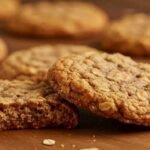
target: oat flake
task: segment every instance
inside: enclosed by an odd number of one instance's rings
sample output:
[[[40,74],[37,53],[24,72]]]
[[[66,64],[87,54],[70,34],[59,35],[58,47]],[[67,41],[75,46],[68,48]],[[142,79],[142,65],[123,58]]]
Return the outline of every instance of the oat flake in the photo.
[[[50,146],[55,144],[57,142],[55,140],[49,139],[44,139],[43,142],[44,145]]]

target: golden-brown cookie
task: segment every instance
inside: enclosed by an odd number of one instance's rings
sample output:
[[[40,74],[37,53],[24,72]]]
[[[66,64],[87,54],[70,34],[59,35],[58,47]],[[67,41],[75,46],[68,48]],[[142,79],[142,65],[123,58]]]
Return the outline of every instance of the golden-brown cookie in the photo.
[[[122,19],[112,22],[109,27],[104,30],[105,31],[100,41],[101,45],[104,49],[109,51],[112,52],[117,51],[125,54],[132,55],[137,55],[141,56],[142,55],[146,55],[150,56],[150,15],[142,14],[138,13],[140,14],[132,14],[123,17]]]
[[[26,35],[44,37],[62,36],[77,37],[86,37],[94,35],[98,35],[103,29],[107,22],[107,16],[102,10],[91,4],[80,2],[37,2],[39,3],[31,4],[25,4],[16,15],[8,24],[6,28],[10,31],[12,31],[16,33]]]
[[[71,128],[75,127],[78,123],[78,115],[75,108],[72,105],[65,101],[59,98],[56,93],[54,93],[48,85],[44,83],[35,83],[31,81],[25,80],[27,81],[19,81],[15,80],[11,81],[5,80],[0,80],[0,107],[1,105],[0,114],[0,130],[17,129],[32,128],[36,128],[53,127],[62,126],[67,128]]]
[[[137,63],[131,59],[120,54],[109,54],[105,53],[101,54],[92,53],[88,55],[74,56],[70,56],[63,58],[56,62],[50,70],[49,69],[48,79],[51,86],[59,95],[77,106],[88,110],[98,115],[103,116],[107,118],[112,118],[123,122],[146,126],[150,126],[150,65],[148,64]]]
[[[6,58],[7,52],[7,47],[5,43],[1,38],[0,40],[0,63],[3,59],[4,61],[5,56]]]
[[[17,51],[14,53],[13,53],[2,63],[0,71],[0,78],[3,79],[13,79],[18,78],[23,79],[27,77],[29,77],[35,80],[41,81],[46,79],[47,72],[48,70],[58,58],[69,55],[74,54],[81,54],[86,52],[90,52],[97,51],[96,49],[85,46],[69,45],[43,45],[45,46],[40,46],[31,48],[29,49],[18,51]]]
[[[19,0],[0,0],[0,21],[6,21],[14,16],[17,11],[18,11],[19,5]]]

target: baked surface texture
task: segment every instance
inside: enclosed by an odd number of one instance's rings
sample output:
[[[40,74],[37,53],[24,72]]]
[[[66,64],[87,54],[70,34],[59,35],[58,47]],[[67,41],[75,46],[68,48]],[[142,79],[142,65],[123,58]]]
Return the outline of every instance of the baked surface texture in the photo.
[[[56,93],[53,92],[49,86],[44,83],[42,83],[38,84],[31,81],[25,80],[27,81],[19,81],[15,80],[11,81],[5,80],[0,80],[0,130],[17,129],[32,128],[36,128],[53,127],[62,126],[67,128],[71,128],[75,127],[78,123],[78,116],[76,111],[74,107],[67,102],[59,98]]]
[[[6,28],[10,31],[20,34],[33,36],[46,37],[60,36],[65,37],[63,36],[76,37],[86,37],[91,36],[97,34],[102,31],[107,22],[107,15],[100,9],[93,5],[88,3],[79,2],[74,2],[38,2],[34,4],[26,4],[21,7],[20,10],[13,19],[9,21]],[[90,24],[89,22],[90,19]]]
[[[7,55],[8,52],[7,47],[5,43],[1,38],[0,41],[0,62],[4,60],[4,59]]]
[[[76,54],[81,54],[86,52],[90,52],[97,51],[96,49],[85,46],[65,45],[43,45],[45,46],[40,46],[31,48],[26,50],[22,50],[15,52],[12,54],[2,63],[0,73],[0,78],[3,79],[9,79],[9,80],[17,78],[23,79],[27,77],[28,79],[28,77],[34,80],[41,81],[41,80],[45,80],[47,77],[46,75],[48,70],[58,58],[69,55]]]
[[[150,56],[150,15],[146,14],[138,13],[137,14],[127,15],[122,18],[119,20],[112,22],[113,23],[109,25],[103,33],[103,36],[101,36],[100,43],[103,48],[111,52],[117,51],[128,55],[147,56],[147,55]]]
[[[54,65],[49,71],[48,79],[51,86],[59,95],[77,106],[88,110],[98,115],[103,116],[107,118],[112,118],[118,120],[122,122],[146,126],[150,126],[150,65],[148,64],[137,63],[131,59],[120,54],[110,54],[104,53],[100,55],[93,53],[93,54],[78,56],[72,56],[60,59]]]
[[[19,0],[0,0],[0,8],[1,6],[0,11],[0,21],[7,21],[13,17],[18,10],[19,8]]]

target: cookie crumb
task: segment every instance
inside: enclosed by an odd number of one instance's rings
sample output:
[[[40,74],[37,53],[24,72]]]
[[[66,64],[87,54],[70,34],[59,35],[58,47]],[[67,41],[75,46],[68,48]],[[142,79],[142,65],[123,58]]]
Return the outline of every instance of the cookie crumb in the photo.
[[[96,142],[96,139],[93,139],[93,142]]]
[[[100,150],[97,148],[85,148],[83,149],[79,149],[82,150]]]
[[[92,138],[95,138],[97,136],[93,135],[92,134]]]
[[[57,142],[55,140],[49,139],[44,139],[43,142],[44,145],[50,146],[55,144]]]
[[[77,146],[74,144],[71,146],[74,148]]]
[[[61,148],[64,148],[66,146],[63,144],[61,144]]]

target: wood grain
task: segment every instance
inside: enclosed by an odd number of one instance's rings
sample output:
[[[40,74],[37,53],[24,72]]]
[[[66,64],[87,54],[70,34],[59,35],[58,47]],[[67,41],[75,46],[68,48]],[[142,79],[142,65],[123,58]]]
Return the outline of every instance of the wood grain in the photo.
[[[57,129],[30,130],[6,131],[0,133],[0,150],[63,150],[61,149],[68,150],[79,150],[82,148],[87,148],[96,147],[100,150],[125,150],[129,149],[134,150],[150,150],[150,141],[149,143],[150,135],[150,128],[140,127],[135,126],[131,125],[127,125],[120,123],[116,121],[104,119],[83,111],[80,111],[80,123],[79,127],[73,130]],[[102,0],[95,0],[94,2],[99,5],[108,12],[110,18],[114,19],[125,13],[141,11],[148,13],[150,12],[150,0],[108,0],[110,1]],[[16,50],[27,48],[32,46],[39,45],[47,43],[69,43],[86,44],[94,46],[99,48],[97,39],[76,40],[66,39],[49,39],[45,40],[29,38],[18,37],[13,35],[10,35],[1,30],[0,34],[6,41],[10,49],[10,53]],[[42,144],[43,139],[45,139],[48,138],[56,140],[56,145],[49,147]],[[150,57],[146,58],[135,58],[140,61],[150,62]],[[61,147],[61,144],[64,144],[64,148]],[[76,146],[74,149],[72,145]],[[92,136],[95,135],[95,138]]]

